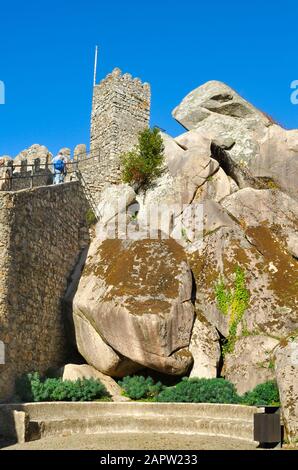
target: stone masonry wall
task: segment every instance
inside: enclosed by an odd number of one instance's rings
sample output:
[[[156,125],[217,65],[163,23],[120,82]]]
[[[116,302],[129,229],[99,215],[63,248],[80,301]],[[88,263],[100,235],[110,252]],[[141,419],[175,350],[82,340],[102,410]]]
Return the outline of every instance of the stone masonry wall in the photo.
[[[61,311],[61,299],[67,287],[67,280],[83,247],[88,243],[88,230],[85,224],[87,204],[79,182],[72,182],[61,185],[42,187],[16,192],[0,192],[0,339],[5,345],[6,358],[5,365],[0,365],[0,399],[5,399],[12,393],[15,377],[25,372],[35,370],[44,372],[48,367],[62,364],[66,353],[66,343],[64,327]]]
[[[78,174],[80,178],[80,181],[84,190],[85,194],[89,201],[90,205],[93,209],[95,211],[98,204],[100,200],[100,196],[103,189],[105,185],[111,182],[106,175],[109,172],[105,169],[104,162],[98,161],[97,159],[89,158],[85,159],[87,160],[82,159],[79,161],[77,167],[79,171]]]
[[[99,183],[102,186],[107,183],[118,183],[120,178],[120,172],[119,156],[124,152],[131,150],[137,142],[139,132],[149,126],[151,93],[149,83],[143,83],[137,78],[133,79],[130,74],[126,74],[122,75],[120,69],[116,69],[98,84],[94,88],[91,123],[91,155],[99,157],[99,164],[100,176],[98,182],[92,181],[91,185]],[[94,180],[95,167],[92,176],[86,172],[86,176]]]

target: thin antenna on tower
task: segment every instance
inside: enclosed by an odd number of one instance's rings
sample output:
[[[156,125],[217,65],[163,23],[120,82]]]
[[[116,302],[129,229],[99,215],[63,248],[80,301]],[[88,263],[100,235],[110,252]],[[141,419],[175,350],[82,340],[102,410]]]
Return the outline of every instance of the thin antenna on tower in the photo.
[[[97,67],[98,55],[98,47],[97,45],[95,49],[95,53],[94,70],[94,75],[93,86],[97,85],[96,84]]]

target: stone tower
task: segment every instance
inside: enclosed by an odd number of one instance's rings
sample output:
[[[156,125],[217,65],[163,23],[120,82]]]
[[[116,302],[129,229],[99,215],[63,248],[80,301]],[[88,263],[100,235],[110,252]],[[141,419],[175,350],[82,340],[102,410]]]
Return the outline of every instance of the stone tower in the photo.
[[[137,78],[133,79],[130,74],[122,74],[119,68],[115,68],[112,73],[106,76],[99,84],[94,86],[91,123],[91,139],[90,148],[93,156],[99,156],[101,171],[102,175],[107,182],[118,182],[120,173],[119,158],[121,153],[131,150],[137,142],[138,133],[149,126],[150,112],[150,101],[151,97],[150,86],[148,83],[143,83]]]

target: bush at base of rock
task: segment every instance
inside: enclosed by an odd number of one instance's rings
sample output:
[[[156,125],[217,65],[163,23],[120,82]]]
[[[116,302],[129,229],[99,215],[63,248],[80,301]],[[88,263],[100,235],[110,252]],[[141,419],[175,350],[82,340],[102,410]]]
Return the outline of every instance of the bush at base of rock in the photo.
[[[158,128],[151,129],[146,129],[138,134],[138,145],[131,151],[121,155],[122,171],[122,178],[125,183],[147,184],[157,177],[161,175],[164,161],[164,146],[162,137]]]
[[[133,400],[152,398],[156,397],[163,389],[164,387],[161,382],[154,383],[153,379],[150,377],[146,378],[142,376],[126,376],[122,381],[117,382],[122,388],[125,395]]]
[[[42,380],[37,372],[24,375],[16,381],[16,392],[22,401],[32,402],[55,401],[90,401],[103,398],[108,396],[107,392],[104,386],[100,381],[93,379],[79,379],[76,381],[64,381],[60,378],[49,378]]]
[[[207,379],[201,378],[185,378],[174,387],[169,387],[160,393],[157,398],[157,402],[170,402],[203,403],[215,403],[236,404],[240,402],[240,398],[237,394],[236,390],[233,384],[222,378]]]
[[[244,394],[241,399],[241,403],[245,405],[252,405],[275,406],[280,406],[279,390],[275,381],[269,381],[262,384],[257,385],[252,391],[249,391]]]

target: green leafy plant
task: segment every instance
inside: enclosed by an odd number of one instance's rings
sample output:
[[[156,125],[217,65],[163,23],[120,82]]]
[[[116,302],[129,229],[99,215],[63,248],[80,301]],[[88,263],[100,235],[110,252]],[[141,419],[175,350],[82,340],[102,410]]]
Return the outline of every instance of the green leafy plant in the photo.
[[[215,292],[217,303],[219,309],[224,315],[228,314],[231,301],[231,292],[227,289],[223,279],[220,279],[218,283],[216,284],[215,288]]]
[[[275,381],[269,381],[262,384],[257,385],[254,389],[245,393],[241,398],[241,403],[247,405],[251,405],[251,406],[255,405],[272,406],[279,406],[280,404],[279,390]]]
[[[223,279],[221,278],[215,287],[215,294],[217,302],[217,306],[223,315],[229,315],[229,335],[223,346],[223,354],[233,352],[237,336],[237,328],[242,319],[246,309],[248,308],[250,298],[250,294],[245,283],[245,273],[238,265],[235,270],[235,276],[234,285],[230,290],[226,285]]]
[[[236,404],[240,402],[240,398],[237,394],[236,390],[233,384],[222,378],[207,379],[203,378],[185,378],[174,387],[169,387],[164,390],[158,395],[157,400],[159,402],[176,402],[199,403],[219,403]]]
[[[132,400],[136,400],[152,398],[156,397],[161,391],[164,387],[160,381],[155,383],[151,377],[146,378],[142,376],[134,376],[126,376],[123,380],[118,382],[121,388],[123,389],[124,395],[132,399]]]
[[[86,218],[87,226],[89,227],[97,223],[97,218],[93,210],[89,208],[86,213]]]
[[[107,392],[104,386],[100,381],[93,379],[79,379],[76,381],[64,381],[60,378],[47,378],[43,380],[37,372],[25,374],[16,380],[16,392],[21,400],[29,402],[54,401],[90,401],[102,398],[107,396]]]
[[[164,144],[159,129],[155,128],[151,129],[146,129],[139,134],[138,141],[138,145],[131,151],[121,155],[120,159],[122,167],[122,180],[127,183],[137,183],[141,185],[146,185],[152,181],[155,178],[161,175],[164,159]]]

